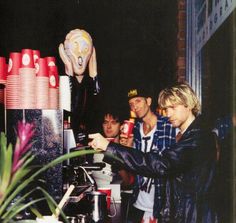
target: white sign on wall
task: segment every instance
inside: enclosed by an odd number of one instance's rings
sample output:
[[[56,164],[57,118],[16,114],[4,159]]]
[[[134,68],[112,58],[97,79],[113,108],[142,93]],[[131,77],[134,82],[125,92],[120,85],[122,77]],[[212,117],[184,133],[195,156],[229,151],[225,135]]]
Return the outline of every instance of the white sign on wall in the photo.
[[[209,39],[218,28],[226,19],[235,8],[236,6],[236,0],[195,0],[195,4],[196,26],[196,51],[200,51],[203,46]]]

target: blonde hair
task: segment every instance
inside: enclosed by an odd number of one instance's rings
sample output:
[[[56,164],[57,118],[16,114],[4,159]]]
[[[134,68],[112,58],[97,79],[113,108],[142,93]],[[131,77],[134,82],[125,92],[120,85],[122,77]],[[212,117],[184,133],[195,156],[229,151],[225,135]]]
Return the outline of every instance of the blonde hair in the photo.
[[[172,105],[183,105],[188,107],[193,110],[192,111],[195,116],[197,116],[200,112],[201,107],[200,104],[199,100],[192,88],[187,84],[186,83],[182,83],[171,87],[166,88],[160,92],[158,99],[158,103],[161,108],[166,108],[166,105],[170,103]]]

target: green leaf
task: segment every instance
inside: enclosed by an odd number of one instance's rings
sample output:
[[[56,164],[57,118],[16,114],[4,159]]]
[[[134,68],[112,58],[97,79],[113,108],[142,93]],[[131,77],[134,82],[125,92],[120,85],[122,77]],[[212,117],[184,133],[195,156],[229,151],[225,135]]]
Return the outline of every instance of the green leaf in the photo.
[[[20,196],[9,208],[8,206],[7,212],[5,212],[2,216],[2,218],[4,218],[8,216],[12,211],[22,203],[23,203],[23,202],[25,199],[26,198],[30,195],[35,191],[37,190],[36,188],[31,190],[25,194]]]
[[[91,154],[98,153],[97,151],[93,150],[88,150],[84,149],[84,150],[75,151],[68,154],[65,154],[57,158],[44,166],[36,172],[31,176],[33,178],[37,176],[48,169],[68,159],[80,156],[85,155]]]
[[[13,176],[13,177],[9,186],[5,191],[5,193],[4,193],[2,198],[0,200],[0,206],[3,201],[3,200],[7,201],[5,200],[9,193],[10,195],[11,191],[13,191],[15,187],[17,187],[20,182],[21,184],[22,179],[32,170],[28,167],[27,167],[34,158],[33,155],[32,157],[28,157],[28,158],[24,163],[17,171]]]
[[[55,210],[57,206],[57,204],[54,200],[49,194],[47,191],[40,187],[37,188],[42,191],[42,192],[46,198],[46,200],[50,209],[53,214],[55,214]],[[69,223],[69,222],[66,216],[62,210],[60,210],[60,213],[63,218],[63,219],[65,223]]]
[[[14,188],[27,174],[28,173],[33,169],[32,167],[28,167],[28,166],[32,161],[34,158],[34,156],[29,157],[30,154],[26,154],[28,155],[23,158],[24,160],[23,165],[15,172],[12,178],[10,187],[13,187]]]
[[[43,200],[45,200],[45,198],[40,198],[29,202],[28,203],[23,205],[19,205],[12,213],[5,218],[4,218],[2,223],[8,223],[10,219],[13,219],[14,217],[15,216],[19,213],[24,210],[28,207],[29,207],[34,204]]]
[[[0,188],[1,193],[3,193],[4,194],[6,189],[8,186],[10,182],[11,178],[12,161],[12,146],[10,143],[7,149],[4,153],[4,162],[2,176]]]
[[[36,220],[21,220],[13,221],[11,220],[7,223],[37,223]]]
[[[39,218],[43,218],[43,216],[36,208],[32,207],[30,207],[31,212],[37,217]]]
[[[44,195],[48,204],[49,208],[51,212],[52,213],[56,212],[55,211],[55,207],[57,206],[57,204],[54,200],[49,194],[47,191],[40,187],[38,187],[38,190],[42,190],[41,191]]]
[[[2,131],[0,137],[0,187],[2,182],[2,177],[4,170],[5,156],[7,148],[7,140],[5,135]]]
[[[21,191],[31,182],[40,174],[50,168],[68,159],[84,155],[97,153],[99,153],[93,150],[88,150],[84,149],[84,150],[75,151],[68,154],[63,155],[57,158],[49,163],[45,165],[33,174],[23,181],[21,183],[6,199],[4,203],[0,206],[0,217],[13,199]]]
[[[47,191],[40,187],[36,187],[38,188],[33,189],[29,192],[26,194],[22,196],[18,199],[17,200],[9,209],[8,207],[8,212],[3,215],[2,217],[4,218],[8,218],[14,210],[19,209],[22,204],[22,203],[25,199],[26,198],[35,191],[38,190],[40,190],[44,196],[45,201],[46,200],[49,207],[52,213],[55,213],[55,210],[57,206],[57,204],[54,200],[49,194]],[[63,218],[66,223],[69,223],[66,217],[66,216],[62,210],[61,212],[60,212]],[[33,213],[36,214],[37,217],[41,217],[42,215],[35,209],[34,211]],[[34,209],[35,208],[30,207],[32,209]],[[36,213],[37,211],[37,215]]]

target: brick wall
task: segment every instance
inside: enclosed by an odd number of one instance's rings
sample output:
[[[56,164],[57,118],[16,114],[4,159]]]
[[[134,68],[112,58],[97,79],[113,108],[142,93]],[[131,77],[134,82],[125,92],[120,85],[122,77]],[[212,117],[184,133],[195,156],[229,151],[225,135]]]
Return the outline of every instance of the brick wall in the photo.
[[[177,22],[178,26],[177,39],[177,62],[176,60],[177,66],[177,80],[180,82],[186,80],[186,0],[178,0],[178,7]]]

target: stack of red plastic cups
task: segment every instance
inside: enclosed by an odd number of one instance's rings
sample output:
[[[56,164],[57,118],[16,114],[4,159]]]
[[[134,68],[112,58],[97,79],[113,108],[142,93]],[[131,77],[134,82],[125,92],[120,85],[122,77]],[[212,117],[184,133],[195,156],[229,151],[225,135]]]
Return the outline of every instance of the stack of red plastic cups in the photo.
[[[38,61],[38,68],[36,71],[36,108],[39,109],[48,109],[49,107],[49,96],[48,98],[49,92],[49,82],[48,69],[47,62],[45,58],[39,58]]]
[[[31,49],[22,49],[21,54],[22,52],[22,55],[21,66],[19,70],[20,80],[20,108],[25,109],[35,109],[36,107],[36,103],[35,84],[36,75],[33,56],[33,50]]]
[[[7,66],[5,57],[0,57],[0,103],[3,104],[4,104],[4,91],[6,83],[6,80]]]
[[[40,57],[40,51],[38,50],[33,50],[33,58],[35,69],[36,75],[38,73],[39,67],[38,60]]]
[[[58,72],[54,57],[40,58],[40,50],[22,49],[21,53],[19,52],[11,52],[9,57],[9,61],[8,70],[7,69],[6,59],[4,57],[0,57],[0,103],[5,103],[7,109],[58,109],[59,105],[59,79]],[[4,91],[5,83],[6,85],[5,93]]]
[[[49,72],[49,109],[58,109],[59,105],[59,81],[58,70],[55,62],[55,58],[53,57],[46,57],[47,61],[48,68]]]
[[[9,109],[18,109],[20,106],[20,93],[19,95],[20,89],[20,84],[19,69],[21,65],[22,56],[20,52],[11,52],[9,56],[8,69],[7,77],[6,90],[6,108]]]

